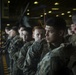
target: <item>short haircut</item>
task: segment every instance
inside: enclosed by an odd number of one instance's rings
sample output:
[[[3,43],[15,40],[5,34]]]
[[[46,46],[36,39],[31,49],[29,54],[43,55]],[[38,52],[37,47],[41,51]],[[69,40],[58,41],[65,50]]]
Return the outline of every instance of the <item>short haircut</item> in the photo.
[[[34,26],[32,32],[36,29],[45,29],[41,26]]]
[[[5,29],[10,30],[12,28],[8,27],[5,27]]]
[[[45,24],[49,26],[51,26],[55,28],[57,30],[65,30],[66,28],[66,23],[64,19],[60,17],[54,17],[47,19]]]
[[[27,31],[31,36],[32,34],[32,28],[28,27],[26,27],[22,30],[25,31]]]
[[[18,27],[16,26],[12,26],[14,27],[10,28],[18,33]]]
[[[21,27],[25,28],[25,26],[23,25],[19,25],[18,29],[22,28]]]

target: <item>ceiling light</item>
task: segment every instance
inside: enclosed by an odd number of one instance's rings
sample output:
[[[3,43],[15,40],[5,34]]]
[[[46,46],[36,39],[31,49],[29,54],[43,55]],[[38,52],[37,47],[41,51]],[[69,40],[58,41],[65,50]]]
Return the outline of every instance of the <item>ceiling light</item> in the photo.
[[[29,9],[26,10],[29,11]]]
[[[56,15],[56,17],[59,17],[59,15]]]
[[[4,43],[3,41],[2,44]]]
[[[48,11],[48,13],[52,13],[52,11]]]
[[[52,8],[52,10],[59,10],[59,8]]]
[[[27,13],[27,15],[30,15],[30,13]]]
[[[63,13],[61,13],[61,15],[66,15]]]
[[[67,13],[71,13],[71,11],[67,11]]]
[[[43,15],[40,15],[40,17],[43,17]]]
[[[57,2],[53,5],[59,5],[59,3]]]
[[[73,8],[73,10],[76,10],[76,8]]]
[[[10,3],[10,1],[7,2]]]
[[[38,1],[35,1],[34,4],[38,4]]]
[[[45,16],[47,13],[44,13]]]
[[[69,15],[69,17],[72,17],[72,15]]]
[[[7,24],[7,26],[10,26],[10,24]]]

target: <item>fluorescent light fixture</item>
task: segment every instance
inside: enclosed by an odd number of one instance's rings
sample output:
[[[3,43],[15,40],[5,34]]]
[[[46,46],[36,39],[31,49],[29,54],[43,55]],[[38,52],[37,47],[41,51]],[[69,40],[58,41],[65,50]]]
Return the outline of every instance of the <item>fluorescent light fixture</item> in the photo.
[[[59,3],[57,2],[55,3],[53,4],[55,5],[59,5]]]
[[[73,8],[73,10],[76,10],[76,8]]]
[[[27,15],[30,15],[30,13],[27,13]]]
[[[52,11],[48,11],[48,13],[52,13]]]
[[[52,8],[52,10],[59,10],[59,8]]]
[[[61,13],[61,15],[65,15],[65,13]]]
[[[34,4],[38,4],[38,1],[35,1]]]
[[[71,11],[67,11],[67,13],[71,13]]]
[[[7,2],[10,3],[10,1]]]

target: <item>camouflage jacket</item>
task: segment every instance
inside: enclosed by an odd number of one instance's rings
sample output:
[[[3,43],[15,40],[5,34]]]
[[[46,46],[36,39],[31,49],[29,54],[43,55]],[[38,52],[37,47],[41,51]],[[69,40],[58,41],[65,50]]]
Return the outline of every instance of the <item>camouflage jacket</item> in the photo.
[[[13,38],[7,38],[7,39],[4,45],[5,45],[5,51],[8,51],[8,48],[12,39]]]
[[[57,48],[53,49],[52,51],[47,53],[38,65],[38,67],[37,71],[35,75],[72,75],[72,72],[67,66],[69,62],[70,58],[73,53],[73,49],[72,45],[66,45],[62,44]]]
[[[17,61],[17,65],[19,69],[23,69],[23,64],[26,57],[26,54],[28,50],[33,43],[35,41],[31,41],[26,43],[25,43],[23,47],[21,48],[19,52]]]
[[[47,43],[45,40],[43,40],[39,42],[34,42],[30,48],[29,49],[26,56],[26,60],[24,62],[24,68],[23,69],[24,75],[34,75],[37,69],[37,65],[44,56],[49,50]]]
[[[72,43],[73,46],[76,46],[76,34],[73,34],[73,35],[69,37],[69,42]]]
[[[17,59],[15,57],[15,53],[20,50],[23,45],[23,40],[17,35],[11,40],[8,50],[9,54],[11,59]]]

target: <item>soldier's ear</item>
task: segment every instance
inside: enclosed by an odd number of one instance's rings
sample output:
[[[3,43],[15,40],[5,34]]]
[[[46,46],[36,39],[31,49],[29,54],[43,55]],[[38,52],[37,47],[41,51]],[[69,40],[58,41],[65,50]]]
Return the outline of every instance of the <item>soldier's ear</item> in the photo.
[[[63,36],[64,35],[64,31],[62,30],[59,31],[59,36]]]

